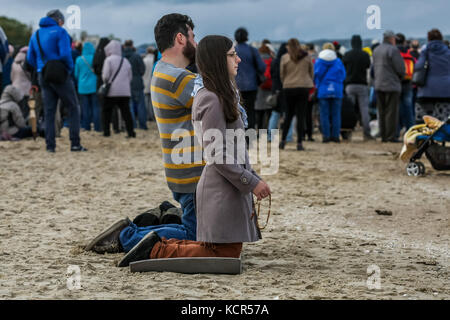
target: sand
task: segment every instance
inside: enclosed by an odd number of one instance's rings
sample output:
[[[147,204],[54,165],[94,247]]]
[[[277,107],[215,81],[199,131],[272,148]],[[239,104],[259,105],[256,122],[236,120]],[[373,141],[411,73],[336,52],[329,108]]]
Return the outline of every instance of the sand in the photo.
[[[297,152],[292,142],[280,154],[279,174],[264,177],[273,190],[271,219],[261,241],[245,245],[242,258],[244,267],[241,275],[192,275],[169,273],[130,273],[128,268],[114,267],[123,254],[100,255],[82,250],[85,244],[111,223],[126,216],[131,218],[165,200],[173,201],[165,182],[157,131],[154,123],[148,131],[137,131],[137,139],[129,140],[122,134],[106,139],[94,132],[81,132],[82,144],[90,150],[86,153],[70,153],[67,129],[63,129],[55,154],[46,153],[44,139],[0,143],[0,299],[404,299],[450,299],[450,224],[449,219],[450,197],[450,172],[435,171],[425,159],[426,177],[407,177],[403,163],[396,159],[402,144],[363,143],[361,132],[356,132],[351,143],[327,144],[316,142],[305,142],[306,152]],[[79,266],[81,289],[67,286],[68,267],[72,265]],[[376,210],[389,210],[393,215],[379,215]]]

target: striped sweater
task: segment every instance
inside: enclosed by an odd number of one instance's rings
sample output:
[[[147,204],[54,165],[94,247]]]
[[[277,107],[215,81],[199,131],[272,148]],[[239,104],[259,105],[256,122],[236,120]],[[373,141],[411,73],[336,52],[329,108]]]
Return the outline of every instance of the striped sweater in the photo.
[[[191,109],[193,102],[192,93],[194,86],[195,75],[186,69],[178,68],[170,64],[160,60],[155,67],[151,83],[151,97],[162,145],[163,162],[165,169],[166,179],[169,187],[173,192],[184,193],[194,193],[205,163],[202,161],[202,150],[196,139],[192,122]],[[174,131],[177,130],[180,134]]]

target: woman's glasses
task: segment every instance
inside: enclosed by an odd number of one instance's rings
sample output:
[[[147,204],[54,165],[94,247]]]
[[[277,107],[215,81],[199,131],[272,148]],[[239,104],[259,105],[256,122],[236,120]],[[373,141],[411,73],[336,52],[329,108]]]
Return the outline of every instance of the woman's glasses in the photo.
[[[238,55],[236,51],[235,51],[231,53],[227,53],[226,55],[233,58],[237,57]]]

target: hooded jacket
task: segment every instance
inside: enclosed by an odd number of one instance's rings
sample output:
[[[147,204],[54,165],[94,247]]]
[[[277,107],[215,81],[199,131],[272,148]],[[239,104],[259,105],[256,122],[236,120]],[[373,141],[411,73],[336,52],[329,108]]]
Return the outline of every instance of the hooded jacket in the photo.
[[[428,53],[429,67],[426,82],[424,87],[419,87],[418,92],[418,97],[423,98],[450,98],[450,50],[442,41],[436,40],[428,43],[426,47],[421,53],[419,59],[415,65],[415,69],[422,69],[426,60],[426,56]]]
[[[25,70],[25,64],[28,47],[23,47],[16,56],[12,65],[11,73],[11,77],[12,85],[20,90],[23,96],[28,96],[32,85],[31,80],[31,76],[30,72]]]
[[[370,67],[371,63],[369,54],[362,50],[362,41],[360,35],[354,35],[351,40],[352,50],[346,52],[343,58],[343,62],[346,69],[346,73],[347,75],[345,81],[346,84],[358,84],[367,85],[367,71]]]
[[[373,55],[373,63],[375,83],[375,90],[386,92],[401,92],[402,87],[401,82],[405,75],[405,64],[398,48],[387,42],[384,42],[375,48]]]
[[[317,96],[319,99],[324,98],[343,98],[343,84],[346,77],[346,73],[345,68],[341,60],[337,58],[336,52],[332,50],[328,49],[321,51],[314,65],[314,81],[317,88]]]
[[[71,45],[71,40],[69,35],[65,29],[59,26],[55,20],[49,17],[45,17],[40,20],[39,27],[41,28],[33,34],[29,43],[29,49],[27,53],[27,59],[29,64],[41,72],[46,62],[50,60],[61,60],[65,65],[69,73],[71,73],[74,67],[73,63]],[[39,32],[40,43],[44,54],[42,58],[36,36],[37,32]]]
[[[132,93],[133,99],[137,100],[140,94],[142,94],[144,88],[144,84],[142,78],[145,72],[145,65],[141,56],[136,53],[132,48],[128,47],[124,48],[123,56],[130,62],[132,70],[131,93]]]
[[[126,58],[122,57],[121,47],[120,43],[116,40],[112,40],[105,48],[105,53],[107,58],[105,59],[102,71],[102,78],[104,83],[108,82],[109,83],[111,82],[120,65],[120,62],[123,58],[123,62],[121,67],[115,79],[111,84],[111,86],[107,96],[110,97],[131,97],[131,89],[132,71],[131,66],[129,62]]]
[[[78,90],[79,94],[91,94],[96,93],[97,76],[94,72],[93,67],[93,61],[95,49],[91,43],[87,42],[84,43],[81,56],[77,57],[75,64],[75,70],[74,75],[78,85]]]
[[[0,103],[0,135],[2,132],[6,132],[11,135],[16,134],[19,130],[19,128],[23,128],[27,125],[18,104],[23,98],[21,91],[17,88],[9,84],[4,90],[1,96]]]

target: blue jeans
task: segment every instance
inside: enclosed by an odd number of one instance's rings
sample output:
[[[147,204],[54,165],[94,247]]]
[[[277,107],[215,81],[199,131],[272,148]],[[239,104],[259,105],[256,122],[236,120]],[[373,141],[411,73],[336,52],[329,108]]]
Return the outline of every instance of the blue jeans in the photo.
[[[176,201],[180,203],[183,212],[182,219],[182,224],[168,224],[142,227],[138,227],[132,223],[127,227],[121,231],[119,239],[122,246],[125,252],[129,251],[146,235],[153,230],[161,237],[169,239],[173,238],[181,240],[196,240],[196,214],[194,202],[195,193],[179,193],[173,192],[173,196]]]
[[[414,112],[413,101],[413,90],[411,84],[402,84],[402,90],[400,98],[399,111],[399,117],[397,129],[396,136],[399,137],[401,129],[404,128],[407,130],[415,124]]]
[[[269,119],[268,130],[268,140],[270,143],[271,139],[271,129],[278,129],[278,125],[281,114],[278,112],[274,110],[273,109],[271,115]],[[287,140],[285,141],[290,142],[291,142],[293,138],[292,139],[293,131],[293,122],[292,120],[288,133]],[[281,135],[280,138],[281,140]]]
[[[136,122],[136,116],[137,114],[140,129],[147,129],[147,113],[145,101],[145,97],[143,92],[142,90],[137,97],[132,96],[130,99],[130,109],[134,128],[136,128],[137,127]]]
[[[101,131],[100,116],[100,110],[98,102],[97,93],[91,94],[80,94],[80,97],[83,117],[82,118],[82,127],[86,130],[91,130],[91,123],[95,124],[94,125],[94,130],[99,132]]]
[[[80,113],[77,95],[75,89],[74,84],[71,77],[69,75],[63,84],[44,83],[42,73],[38,73],[38,78],[41,88],[44,109],[45,125],[45,136],[47,149],[54,150],[56,146],[55,137],[55,116],[58,100],[61,99],[63,103],[68,109],[69,135],[72,147],[80,146]]]
[[[320,123],[322,131],[323,138],[339,138],[340,134],[341,124],[341,116],[342,98],[319,98],[320,118]]]

